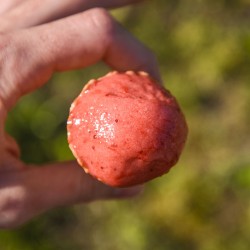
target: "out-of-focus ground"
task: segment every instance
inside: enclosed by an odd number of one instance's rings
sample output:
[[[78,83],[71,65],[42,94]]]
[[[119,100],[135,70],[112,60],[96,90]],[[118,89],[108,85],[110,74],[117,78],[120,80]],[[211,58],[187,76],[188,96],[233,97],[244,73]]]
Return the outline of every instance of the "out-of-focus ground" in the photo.
[[[57,209],[39,217],[17,230],[0,232],[0,248],[4,250],[74,250],[82,249],[95,250],[229,250],[248,250],[250,246],[250,2],[246,0],[157,0],[142,4],[132,8],[124,8],[113,12],[114,16],[131,32],[155,52],[158,58],[165,85],[178,99],[186,116],[189,126],[189,137],[183,154],[178,164],[166,175],[146,184],[145,192],[138,198],[128,201],[95,202],[91,204]],[[74,159],[67,145],[65,125],[70,104],[79,92],[85,82],[92,78],[100,76],[110,70],[101,63],[93,67],[75,72],[69,72],[55,75],[46,86],[31,95],[25,96],[9,117],[8,128],[21,144],[23,159],[29,162],[41,162]]]

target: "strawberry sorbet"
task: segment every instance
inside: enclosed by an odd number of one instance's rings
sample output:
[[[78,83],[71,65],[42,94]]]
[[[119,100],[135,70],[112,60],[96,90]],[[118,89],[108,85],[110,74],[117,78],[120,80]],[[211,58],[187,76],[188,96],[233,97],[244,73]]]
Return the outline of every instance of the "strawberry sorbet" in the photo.
[[[105,76],[96,80],[91,80],[82,91],[72,104],[67,124],[69,145],[79,164],[83,167],[85,171],[101,181],[111,186],[124,187],[140,184],[162,175],[167,172],[178,160],[184,146],[187,135],[187,126],[183,115],[174,97],[166,90],[149,77],[147,73],[128,71],[124,73],[112,72]]]

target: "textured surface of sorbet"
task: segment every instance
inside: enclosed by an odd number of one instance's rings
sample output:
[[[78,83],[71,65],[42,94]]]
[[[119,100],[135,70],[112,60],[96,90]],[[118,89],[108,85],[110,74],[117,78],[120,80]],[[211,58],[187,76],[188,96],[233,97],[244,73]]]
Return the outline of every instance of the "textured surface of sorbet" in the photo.
[[[171,94],[156,83],[143,72],[137,73],[131,72],[121,73],[113,72],[97,80],[91,80],[72,104],[67,124],[69,145],[72,151],[79,163],[86,171],[99,180],[109,185],[122,187],[140,184],[162,175],[167,172],[177,161],[183,148],[187,135],[187,126],[183,115],[175,99]]]

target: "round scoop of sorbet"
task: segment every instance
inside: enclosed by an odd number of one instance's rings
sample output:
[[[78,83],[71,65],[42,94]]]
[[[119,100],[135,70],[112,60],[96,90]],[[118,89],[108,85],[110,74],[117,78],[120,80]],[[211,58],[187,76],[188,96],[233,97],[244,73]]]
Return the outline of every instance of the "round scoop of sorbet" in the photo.
[[[84,88],[80,94],[72,104],[67,124],[69,146],[77,160],[85,171],[104,183],[111,186],[122,187],[132,186],[146,182],[167,172],[178,160],[183,148],[187,135],[187,126],[183,115],[175,99],[171,94],[152,79],[144,72],[136,72],[129,71],[124,73],[112,72],[105,76],[96,80],[91,80]]]

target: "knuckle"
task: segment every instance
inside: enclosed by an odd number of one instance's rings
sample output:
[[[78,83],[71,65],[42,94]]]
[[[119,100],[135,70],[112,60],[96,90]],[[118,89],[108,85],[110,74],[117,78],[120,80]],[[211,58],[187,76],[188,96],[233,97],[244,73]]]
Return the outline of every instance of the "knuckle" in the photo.
[[[93,22],[93,24],[97,26],[102,28],[111,24],[109,23],[112,22],[112,18],[108,11],[106,9],[102,8],[94,8],[90,10],[89,9],[88,13]]]
[[[16,186],[6,185],[5,181],[0,181],[0,185],[1,183],[0,190],[0,228],[4,229],[8,229],[15,228],[22,224],[23,220],[23,215],[25,210],[24,207],[25,193],[22,187]]]
[[[114,21],[112,17],[106,9],[102,8],[94,8],[90,10],[89,10],[87,14],[89,15],[89,20],[94,31],[102,36],[102,39],[106,39],[104,38],[107,37],[113,32],[114,28]]]
[[[18,90],[16,86],[17,78],[18,67],[19,68],[21,64],[19,63],[21,60],[19,56],[20,49],[17,45],[15,41],[15,40],[11,34],[1,34],[0,37],[0,97],[7,108],[8,110],[11,105],[10,104],[12,101],[11,95],[15,96],[19,90]]]

